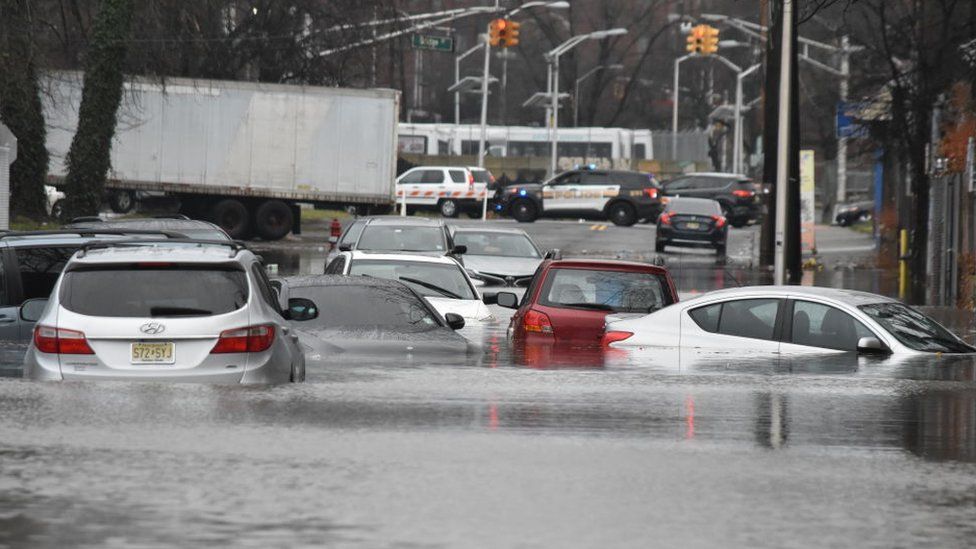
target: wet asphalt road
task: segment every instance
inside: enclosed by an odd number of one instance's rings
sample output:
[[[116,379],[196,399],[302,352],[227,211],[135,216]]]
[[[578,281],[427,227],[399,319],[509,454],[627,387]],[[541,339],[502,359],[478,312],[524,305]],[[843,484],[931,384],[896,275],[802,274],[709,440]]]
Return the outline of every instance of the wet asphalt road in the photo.
[[[976,531],[976,361],[943,357],[909,361],[845,358],[796,362],[696,354],[511,356],[503,342],[504,321],[483,328],[484,354],[478,364],[426,363],[395,356],[385,363],[330,363],[327,357],[310,362],[306,385],[250,388],[113,383],[42,384],[0,379],[0,545],[39,547],[87,546],[152,547],[216,544],[246,547],[717,547],[970,547]],[[541,245],[587,255],[652,256],[653,231],[647,228],[591,230],[591,224],[539,223],[527,227]],[[684,294],[762,277],[743,252],[754,230],[733,231],[729,265],[718,264],[706,251],[665,255]],[[278,261],[281,274],[321,272],[324,252],[311,242],[289,242],[263,252],[269,261]],[[850,271],[828,268],[813,281],[887,289],[885,273]]]

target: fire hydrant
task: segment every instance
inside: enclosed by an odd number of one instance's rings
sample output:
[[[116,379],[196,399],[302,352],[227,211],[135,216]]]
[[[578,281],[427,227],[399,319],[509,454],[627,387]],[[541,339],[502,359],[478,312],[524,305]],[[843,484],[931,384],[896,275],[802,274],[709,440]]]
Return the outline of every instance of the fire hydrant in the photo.
[[[330,242],[331,248],[335,248],[337,244],[339,238],[341,234],[341,225],[337,218],[333,218],[330,224],[330,236],[329,240]]]

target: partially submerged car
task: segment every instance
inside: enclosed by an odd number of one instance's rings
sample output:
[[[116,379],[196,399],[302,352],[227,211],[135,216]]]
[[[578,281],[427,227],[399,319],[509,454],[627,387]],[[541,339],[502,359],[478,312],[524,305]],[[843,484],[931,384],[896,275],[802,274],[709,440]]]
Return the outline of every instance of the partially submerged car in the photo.
[[[464,318],[452,313],[441,316],[415,291],[401,282],[370,277],[315,275],[286,278],[284,284],[288,295],[291,324],[298,332],[302,343],[316,355],[329,362],[343,361],[351,357],[387,357],[398,361],[406,357],[412,361],[439,356],[476,354],[480,350],[455,331],[464,327]]]
[[[871,293],[820,287],[783,286],[756,286],[715,291],[646,315],[615,315],[607,318],[604,344],[614,348],[697,348],[731,352],[776,353],[786,355],[850,352],[874,354],[973,353],[976,349],[924,314],[893,299]]]
[[[482,292],[489,290],[497,291],[502,288],[511,287],[527,287],[543,259],[543,254],[524,230],[511,228],[482,228],[460,227],[453,232],[454,241],[466,248],[464,265],[473,279],[482,281],[484,285]]]

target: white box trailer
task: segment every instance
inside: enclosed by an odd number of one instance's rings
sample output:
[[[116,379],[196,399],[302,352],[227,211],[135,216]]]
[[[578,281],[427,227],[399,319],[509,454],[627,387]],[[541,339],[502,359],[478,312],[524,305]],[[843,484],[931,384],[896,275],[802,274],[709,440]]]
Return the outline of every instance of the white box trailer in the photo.
[[[135,78],[127,82],[118,117],[107,187],[113,190],[109,198],[115,208],[124,209],[138,191],[160,191],[179,197],[182,211],[192,217],[212,219],[238,239],[255,235],[272,240],[300,230],[300,203],[311,203],[325,207],[347,208],[352,206],[362,213],[387,211],[394,204],[399,106],[399,91],[383,89],[350,89],[244,82],[168,78],[161,82]],[[59,72],[46,74],[45,110],[52,177],[59,178],[66,174],[64,160],[74,134],[82,87],[82,72]]]

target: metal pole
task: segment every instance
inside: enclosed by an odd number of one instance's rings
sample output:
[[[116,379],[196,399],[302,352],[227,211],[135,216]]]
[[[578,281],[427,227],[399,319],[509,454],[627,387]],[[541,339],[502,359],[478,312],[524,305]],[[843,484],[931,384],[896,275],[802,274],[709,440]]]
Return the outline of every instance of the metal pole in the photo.
[[[742,113],[743,77],[744,73],[740,72],[736,78],[736,89],[734,113],[734,122],[733,149],[732,172],[737,174],[741,172],[741,160],[742,132]]]
[[[789,168],[790,114],[792,43],[793,0],[783,0],[782,29],[778,114],[776,189],[776,213],[774,239],[774,284],[782,286],[785,282],[785,242],[787,199]]]
[[[553,57],[552,70],[552,86],[553,90],[551,96],[552,122],[551,147],[550,178],[555,176],[557,167],[558,127],[558,118],[559,74],[559,55]]]
[[[460,124],[460,90],[454,92],[454,123],[456,127]],[[455,62],[454,81],[456,86],[460,79],[460,66],[461,56],[455,56]]]
[[[838,204],[842,203],[846,201],[847,157],[847,137],[842,135],[838,135],[837,142],[837,176],[836,199]],[[848,98],[848,93],[850,70],[849,36],[845,35],[841,38],[840,76],[839,97],[841,103],[845,104]]]
[[[672,160],[677,160],[677,140],[679,108],[679,68],[680,64],[687,56],[675,60],[673,73],[673,102],[672,125],[672,143],[671,154]]]
[[[479,142],[478,163],[478,167],[484,168],[484,162],[485,148],[487,136],[488,89],[490,57],[490,53],[491,49],[488,43],[489,37],[487,30],[482,40],[485,40],[484,51],[484,60],[482,82],[482,96],[481,115],[480,122],[481,130]]]

